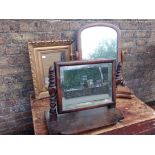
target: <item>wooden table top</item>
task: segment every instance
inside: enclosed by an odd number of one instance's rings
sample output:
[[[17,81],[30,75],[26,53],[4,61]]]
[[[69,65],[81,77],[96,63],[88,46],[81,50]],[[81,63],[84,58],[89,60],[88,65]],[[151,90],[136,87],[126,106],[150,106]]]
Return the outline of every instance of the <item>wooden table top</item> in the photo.
[[[131,126],[131,128],[133,128],[135,124],[141,123],[142,124],[144,123],[142,122],[153,120],[153,122],[155,122],[155,113],[154,109],[153,109],[140,100],[135,96],[131,99],[121,99],[121,98],[116,100],[116,107],[123,113],[124,117],[124,119],[120,122],[112,126],[102,128],[91,131],[84,133],[85,134],[93,135],[100,134],[111,134],[112,132],[113,131],[117,129],[117,130],[122,128]],[[43,98],[45,99],[35,100],[36,99],[31,100],[32,113],[33,117],[34,131],[36,135],[47,135],[48,133],[48,131],[44,114],[45,111],[49,110],[49,98]],[[129,132],[129,134],[137,134],[132,131],[133,132]],[[153,126],[153,130],[155,131],[155,129]],[[127,132],[123,134],[128,134],[128,132]],[[140,128],[137,130],[141,130]],[[140,134],[140,131],[136,131],[139,132]],[[154,126],[155,123],[153,123]]]

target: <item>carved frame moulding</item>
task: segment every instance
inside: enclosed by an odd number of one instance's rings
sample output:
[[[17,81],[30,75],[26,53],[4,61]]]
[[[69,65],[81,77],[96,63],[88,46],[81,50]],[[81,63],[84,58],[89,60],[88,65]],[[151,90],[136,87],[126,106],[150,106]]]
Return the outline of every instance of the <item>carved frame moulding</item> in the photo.
[[[34,88],[35,94],[35,98],[38,99],[42,98],[49,97],[48,88],[48,71],[50,66],[54,64],[55,61],[69,61],[73,59],[73,49],[72,45],[73,41],[67,40],[59,40],[55,41],[42,41],[32,42],[28,42],[28,48],[30,60],[32,75]]]

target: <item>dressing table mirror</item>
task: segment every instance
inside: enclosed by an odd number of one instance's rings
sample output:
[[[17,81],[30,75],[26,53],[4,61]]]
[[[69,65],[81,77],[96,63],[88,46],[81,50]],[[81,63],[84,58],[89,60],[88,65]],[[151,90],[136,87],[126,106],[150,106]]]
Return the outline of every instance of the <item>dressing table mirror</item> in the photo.
[[[49,73],[49,83],[50,105],[50,111],[45,112],[45,117],[47,122],[48,130],[50,134],[80,134],[98,128],[116,124],[120,120],[124,117],[119,110],[115,108],[116,102],[116,77],[116,67],[114,59],[110,59],[106,60],[102,59],[103,60],[87,60],[67,62],[55,62],[54,69],[50,66]]]
[[[94,24],[89,24],[83,27],[78,31],[77,40],[77,45],[76,60],[79,61],[65,62],[55,62],[55,66],[49,70],[49,77],[50,111],[46,112],[45,113],[48,129],[50,134],[79,134],[89,130],[91,130],[102,127],[116,124],[120,120],[123,118],[122,114],[116,107],[116,101],[115,97],[131,98],[131,94],[129,89],[125,86],[122,74],[123,52],[121,52],[121,34],[119,28],[114,25],[110,24],[102,23],[96,23]],[[110,83],[106,86],[97,86],[100,84],[100,80],[102,84],[105,83],[101,80],[106,80],[106,77],[102,77],[98,79],[96,79],[100,73],[96,73],[96,71],[101,71],[103,67],[102,75],[107,73],[108,81],[112,78],[112,83]],[[113,72],[110,71],[110,67],[105,64],[98,66],[97,62],[104,63],[110,60],[113,62],[112,68]],[[88,64],[91,69],[91,72],[88,68]],[[100,70],[96,69],[96,67],[101,69]],[[93,76],[89,77],[90,73],[91,74]],[[95,68],[91,67],[95,65]],[[93,70],[93,75],[91,73]],[[98,97],[100,98],[98,102]],[[81,69],[81,65],[83,66]]]
[[[132,98],[133,91],[132,93],[127,86],[126,86],[122,75],[122,71],[123,59],[124,51],[121,51],[121,33],[118,27],[114,25],[107,23],[95,23],[91,24],[88,24],[81,28],[78,32],[78,36],[77,41],[78,39],[77,50],[77,59],[81,60],[98,59],[102,58],[107,59],[115,59],[116,63],[116,73],[117,97],[128,98]]]

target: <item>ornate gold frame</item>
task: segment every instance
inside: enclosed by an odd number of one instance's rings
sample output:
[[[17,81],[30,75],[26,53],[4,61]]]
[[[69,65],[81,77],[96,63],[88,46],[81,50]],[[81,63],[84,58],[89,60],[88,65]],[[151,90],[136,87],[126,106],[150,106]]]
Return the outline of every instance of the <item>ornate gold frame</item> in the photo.
[[[32,42],[28,42],[28,48],[30,60],[32,75],[34,88],[35,94],[35,98],[39,99],[41,98],[48,97],[49,95],[48,91],[45,88],[45,86],[43,82],[44,80],[44,75],[43,64],[41,56],[44,52],[44,54],[51,53],[53,53],[62,51],[65,52],[65,56],[66,60],[65,61],[73,60],[72,59],[73,55],[72,51],[73,53],[72,45],[73,41],[65,40],[58,40],[56,41],[44,41]],[[57,61],[61,61],[59,60],[54,60]]]

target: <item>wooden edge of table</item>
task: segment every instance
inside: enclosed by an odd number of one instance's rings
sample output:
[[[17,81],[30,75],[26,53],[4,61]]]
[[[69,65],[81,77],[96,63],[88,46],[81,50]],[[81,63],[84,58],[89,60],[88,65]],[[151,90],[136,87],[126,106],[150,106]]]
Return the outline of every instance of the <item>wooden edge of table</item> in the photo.
[[[96,129],[95,130],[83,133],[85,135],[108,134],[106,135],[113,134],[128,134],[153,134],[155,130],[155,111],[135,96],[131,99],[124,99],[118,98],[116,101],[116,107],[123,113],[124,119],[120,122],[112,126]],[[48,134],[48,131],[46,121],[44,115],[45,111],[49,111],[49,98],[45,98],[40,100],[36,100],[32,98],[31,99],[31,103],[33,119],[34,129],[36,135],[43,135]]]

